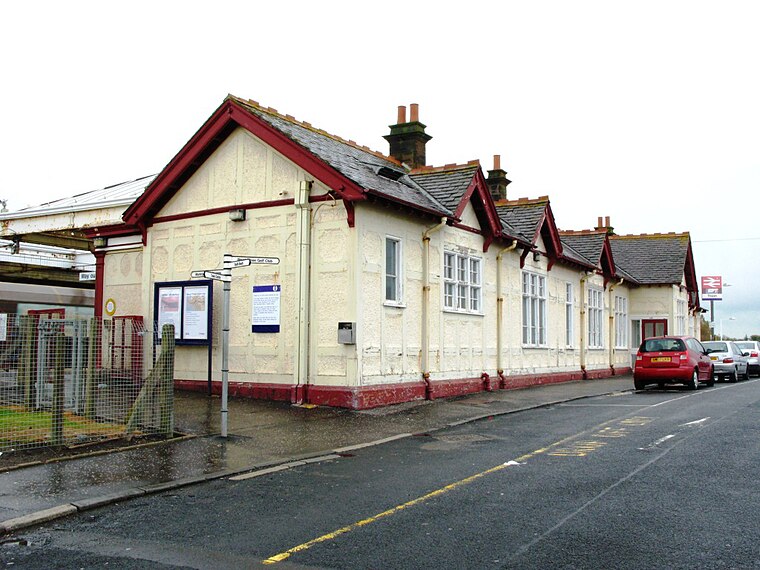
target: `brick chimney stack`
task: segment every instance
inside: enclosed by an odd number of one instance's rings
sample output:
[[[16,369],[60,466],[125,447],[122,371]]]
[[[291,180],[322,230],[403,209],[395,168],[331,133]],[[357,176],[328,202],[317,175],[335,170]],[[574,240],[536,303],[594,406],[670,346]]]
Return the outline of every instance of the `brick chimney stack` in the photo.
[[[432,137],[425,133],[426,126],[419,121],[419,105],[412,103],[410,107],[410,121],[406,122],[406,106],[398,106],[397,124],[390,126],[390,134],[383,136],[390,144],[389,155],[412,168],[426,166],[425,145]]]
[[[495,201],[506,200],[507,196],[506,190],[511,181],[506,178],[506,172],[501,168],[500,159],[500,155],[493,155],[494,164],[493,169],[488,171],[487,183],[492,197]]]
[[[603,217],[599,215],[597,226],[594,228],[597,230],[604,230],[609,235],[614,235],[614,229],[610,223],[610,216],[605,216],[603,222]]]

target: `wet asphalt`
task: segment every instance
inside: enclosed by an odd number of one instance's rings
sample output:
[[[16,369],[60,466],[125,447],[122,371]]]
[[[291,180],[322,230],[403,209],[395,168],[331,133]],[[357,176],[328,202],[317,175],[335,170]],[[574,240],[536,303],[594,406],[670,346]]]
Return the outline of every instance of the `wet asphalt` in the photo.
[[[576,399],[633,390],[633,381],[630,374],[603,379],[543,385],[523,389],[482,392],[457,398],[414,402],[361,411],[305,406],[245,399],[229,399],[228,437],[221,438],[221,400],[198,393],[179,392],[175,393],[175,430],[186,435],[180,438],[116,451],[26,467],[0,473],[0,535],[78,512],[144,495],[273,466],[284,467],[361,447],[377,445],[389,440],[424,433],[501,414],[512,413]]]

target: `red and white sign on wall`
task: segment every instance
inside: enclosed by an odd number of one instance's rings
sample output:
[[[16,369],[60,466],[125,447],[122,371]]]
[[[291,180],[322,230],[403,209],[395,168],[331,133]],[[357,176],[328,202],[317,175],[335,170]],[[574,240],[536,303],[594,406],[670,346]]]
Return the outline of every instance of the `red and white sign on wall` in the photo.
[[[722,300],[722,290],[723,286],[722,281],[722,276],[702,276],[701,278],[702,300]]]

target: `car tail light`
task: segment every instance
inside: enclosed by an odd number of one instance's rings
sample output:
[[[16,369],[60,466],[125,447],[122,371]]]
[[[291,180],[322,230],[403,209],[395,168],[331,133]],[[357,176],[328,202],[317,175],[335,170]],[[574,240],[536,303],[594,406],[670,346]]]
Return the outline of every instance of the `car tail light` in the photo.
[[[637,354],[636,356],[636,360],[638,361],[642,361],[643,360],[643,356],[641,354]]]
[[[682,361],[684,361],[688,359],[688,357],[686,353],[683,353],[679,355],[679,359]]]
[[[723,363],[728,364],[733,363],[734,361],[734,359],[730,357],[723,359]]]
[[[754,358],[758,357],[758,351],[751,351],[750,356]]]

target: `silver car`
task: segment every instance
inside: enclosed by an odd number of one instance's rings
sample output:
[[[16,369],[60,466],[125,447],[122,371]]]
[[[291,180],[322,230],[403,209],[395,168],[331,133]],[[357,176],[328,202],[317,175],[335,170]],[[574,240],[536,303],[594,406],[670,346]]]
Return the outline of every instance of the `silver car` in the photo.
[[[735,344],[744,352],[749,352],[749,372],[751,375],[760,376],[760,342],[754,341],[736,341]]]
[[[748,352],[744,353],[733,341],[709,341],[707,342],[702,342],[714,366],[714,373],[717,378],[734,382],[740,379],[749,379]]]

